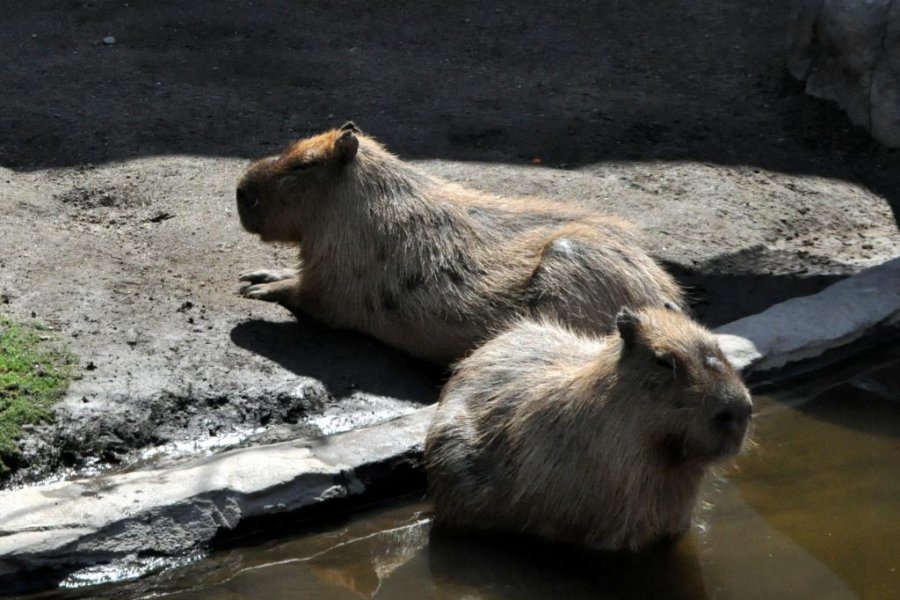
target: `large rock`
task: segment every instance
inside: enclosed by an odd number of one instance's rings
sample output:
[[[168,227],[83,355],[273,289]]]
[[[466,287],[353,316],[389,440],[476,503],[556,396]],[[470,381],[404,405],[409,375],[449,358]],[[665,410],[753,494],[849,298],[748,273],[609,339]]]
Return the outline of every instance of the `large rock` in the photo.
[[[826,352],[851,343],[879,328],[895,325],[900,319],[900,257],[834,284],[817,294],[795,298],[775,305],[761,313],[740,319],[716,329],[721,347],[731,362],[745,373],[769,371],[794,363],[818,357]]]
[[[788,63],[790,71],[795,77],[806,82],[806,92],[812,95],[836,101],[848,114],[852,121],[869,129],[875,138],[887,146],[900,147],[900,4],[891,0],[794,0],[790,32],[791,52]]]
[[[135,565],[135,559],[149,557],[169,563],[204,548],[213,538],[253,517],[283,515],[307,509],[346,508],[356,502],[421,488],[421,449],[433,409],[429,408],[371,427],[331,436],[235,450],[169,467],[53,483],[23,489],[0,491],[0,595],[17,586],[49,586],[68,573],[97,563],[126,562],[131,570],[153,568],[152,564]],[[43,568],[52,574],[35,583],[23,579],[17,574]]]

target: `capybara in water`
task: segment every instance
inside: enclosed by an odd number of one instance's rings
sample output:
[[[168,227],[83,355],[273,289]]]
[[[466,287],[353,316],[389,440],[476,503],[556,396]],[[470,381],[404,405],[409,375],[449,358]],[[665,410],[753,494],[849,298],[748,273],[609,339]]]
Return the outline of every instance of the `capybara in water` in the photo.
[[[638,549],[656,540],[677,536],[688,529],[702,479],[713,463],[737,454],[743,444],[753,409],[749,392],[720,350],[713,335],[682,313],[647,307],[636,312],[624,310],[617,315],[617,332],[601,337],[579,334],[555,323],[524,320],[488,342],[460,362],[444,390],[426,442],[425,458],[437,526],[466,530],[515,532],[602,549]]]
[[[296,142],[279,155],[257,161],[246,171],[237,188],[237,208],[244,228],[265,241],[297,243],[301,260],[296,271],[256,271],[243,274],[245,296],[276,302],[336,327],[361,331],[419,357],[443,364],[459,358],[518,316],[551,317],[578,331],[611,332],[618,307],[683,306],[682,293],[674,280],[641,249],[629,225],[620,220],[543,200],[499,197],[464,188],[425,174],[386,151],[384,147],[351,124]]]

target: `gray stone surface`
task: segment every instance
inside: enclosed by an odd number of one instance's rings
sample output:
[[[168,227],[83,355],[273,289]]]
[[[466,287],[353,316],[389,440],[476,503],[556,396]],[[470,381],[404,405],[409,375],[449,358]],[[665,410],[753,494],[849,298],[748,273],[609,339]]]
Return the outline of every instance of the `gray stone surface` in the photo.
[[[853,122],[868,128],[881,143],[893,147],[900,146],[900,3],[893,0],[794,0],[790,29],[791,50],[788,65],[793,76],[806,82],[806,92],[812,95],[836,101],[847,113]]]
[[[793,299],[774,305],[762,313],[738,320],[717,329],[721,346],[733,364],[744,370],[764,371],[781,367],[789,363],[816,357],[827,351],[857,340],[877,326],[896,322],[900,317],[900,258],[896,258],[837,283],[817,294]]]
[[[0,577],[43,566],[68,569],[124,558],[141,553],[175,557],[200,549],[222,530],[232,529],[241,521],[254,516],[290,513],[303,508],[358,496],[366,491],[365,477],[358,476],[361,468],[378,464],[387,473],[392,467],[416,465],[432,410],[427,408],[410,415],[367,428],[323,438],[310,439],[232,451],[168,468],[119,474],[0,492]]]

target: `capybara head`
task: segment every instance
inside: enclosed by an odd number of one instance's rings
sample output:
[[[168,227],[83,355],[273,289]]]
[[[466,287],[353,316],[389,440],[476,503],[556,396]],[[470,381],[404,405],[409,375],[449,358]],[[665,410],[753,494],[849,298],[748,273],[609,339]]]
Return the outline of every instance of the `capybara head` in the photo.
[[[356,158],[359,145],[359,130],[351,121],[343,126],[294,143],[278,155],[267,157],[254,162],[243,175],[237,187],[236,196],[238,211],[242,224],[247,231],[258,234],[265,241],[295,242],[300,240],[305,222],[317,212],[327,208],[322,206]]]
[[[696,462],[705,463],[735,455],[742,447],[752,415],[752,402],[748,390],[721,351],[714,336],[707,330],[682,314],[664,309],[647,308],[637,312],[624,309],[617,315],[617,327],[622,340],[622,348],[618,373],[623,376],[621,384],[640,388],[624,395],[630,398],[641,398],[647,404],[646,423],[653,444],[673,463]]]

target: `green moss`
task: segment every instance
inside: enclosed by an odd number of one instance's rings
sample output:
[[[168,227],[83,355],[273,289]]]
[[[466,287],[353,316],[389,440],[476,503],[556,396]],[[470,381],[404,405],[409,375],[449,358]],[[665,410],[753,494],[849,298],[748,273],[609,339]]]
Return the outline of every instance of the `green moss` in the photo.
[[[44,332],[48,329],[40,323],[18,324],[0,315],[0,477],[8,473],[18,454],[15,442],[21,435],[21,426],[48,421],[52,415],[52,406],[60,397],[66,388],[70,377],[73,358],[68,354],[51,347],[38,332]]]

